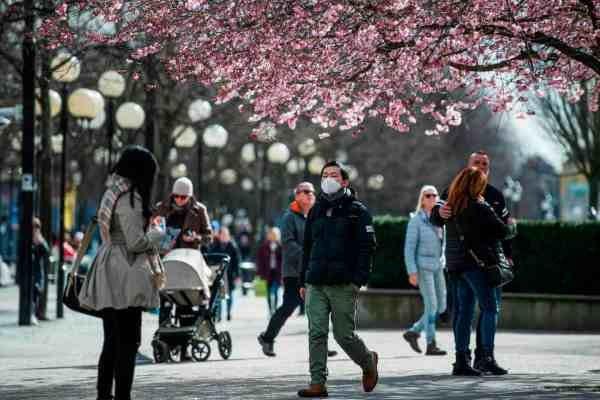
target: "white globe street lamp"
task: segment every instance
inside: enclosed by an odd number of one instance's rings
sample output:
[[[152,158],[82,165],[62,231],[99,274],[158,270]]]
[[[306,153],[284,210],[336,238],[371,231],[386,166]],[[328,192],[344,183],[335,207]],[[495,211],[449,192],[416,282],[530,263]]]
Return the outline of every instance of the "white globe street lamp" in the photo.
[[[270,145],[267,151],[267,156],[268,160],[272,163],[281,164],[285,164],[288,160],[290,156],[290,152],[287,146],[283,143],[277,142]]]
[[[220,125],[216,124],[212,124],[205,128],[203,135],[203,140],[205,145],[209,147],[216,148],[222,148],[227,144],[228,134],[227,130]]]
[[[123,129],[129,129],[136,130],[142,127],[145,119],[145,113],[142,107],[136,103],[132,102],[125,102],[118,107],[116,114],[116,120],[119,126]]]
[[[69,111],[75,118],[89,120],[93,119],[104,109],[104,101],[100,93],[89,89],[81,88],[74,90],[68,98],[67,104]]]
[[[367,183],[368,188],[372,189],[373,190],[380,190],[383,188],[384,184],[384,179],[383,175],[379,174],[375,175],[373,175],[368,178]]]
[[[247,143],[242,146],[241,151],[241,157],[244,162],[248,163],[248,164],[253,162],[256,160],[256,156],[255,147],[254,143]]]
[[[316,144],[314,140],[309,138],[305,140],[298,145],[298,150],[301,156],[306,157],[310,156],[316,152]]]
[[[186,176],[187,174],[187,168],[185,164],[181,163],[176,165],[171,169],[171,177],[175,179]]]
[[[287,162],[286,167],[287,172],[291,174],[297,174],[305,169],[305,163],[304,159],[300,158],[292,158]]]
[[[172,163],[176,162],[178,158],[178,153],[176,148],[171,148],[169,151],[168,157],[168,161]]]
[[[249,178],[244,178],[241,182],[241,186],[243,190],[249,192],[253,190],[254,188],[254,182]]]
[[[62,101],[61,97],[58,92],[51,89],[48,92],[48,96],[50,107],[50,115],[52,118],[56,116],[60,113],[62,105]],[[35,106],[35,113],[37,116],[41,115],[41,105],[36,97]],[[36,95],[39,96],[40,94],[40,90],[36,88]]]
[[[231,169],[226,169],[220,172],[220,180],[223,184],[227,185],[231,185],[235,183],[237,180],[237,174],[235,170]]]
[[[73,82],[78,79],[79,75],[80,75],[81,65],[77,58],[67,53],[60,53],[52,60],[50,66],[52,73],[52,78],[56,81],[63,83],[69,83]]]
[[[195,130],[191,126],[183,125],[178,125],[173,131],[172,136],[175,140],[175,146],[178,148],[192,148],[196,144],[197,138],[197,134]]]
[[[322,157],[318,156],[313,156],[315,157],[312,157],[308,164],[308,169],[311,174],[316,175],[320,175],[322,169],[326,162]]]
[[[101,75],[98,81],[98,87],[100,91],[107,99],[107,106],[106,110],[107,116],[107,143],[108,147],[107,160],[107,165],[109,172],[112,164],[113,140],[115,130],[114,123],[115,116],[114,107],[114,103],[115,99],[123,95],[126,87],[126,82],[124,77],[119,72],[112,70],[108,70]]]
[[[126,83],[124,77],[118,72],[113,70],[109,70],[104,72],[100,77],[98,81],[98,89],[105,97],[110,98],[117,98],[121,96],[124,92],[126,87]]]
[[[211,103],[207,101],[202,99],[197,99],[191,103],[188,107],[188,116],[190,120],[194,123],[206,120],[211,117],[212,112],[212,108]]]
[[[350,182],[351,181],[353,181],[357,179],[359,174],[358,175],[358,171],[354,166],[348,165],[346,165],[346,169],[348,173]]]

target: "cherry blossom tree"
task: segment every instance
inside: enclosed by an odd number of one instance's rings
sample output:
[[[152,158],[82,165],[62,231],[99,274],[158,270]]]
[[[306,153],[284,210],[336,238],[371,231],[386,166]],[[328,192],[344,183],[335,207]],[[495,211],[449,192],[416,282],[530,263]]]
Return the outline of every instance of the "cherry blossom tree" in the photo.
[[[89,34],[84,40],[116,45],[134,43],[130,58],[140,60],[156,54],[173,77],[179,80],[193,79],[218,88],[218,100],[224,102],[239,96],[253,113],[251,121],[269,120],[294,127],[301,115],[324,128],[360,132],[366,118],[377,117],[399,132],[406,132],[422,115],[432,118],[434,127],[427,134],[440,134],[461,123],[463,111],[485,102],[495,111],[530,112],[526,93],[534,92],[542,96],[547,88],[573,94],[572,83],[593,80],[591,111],[597,110],[600,87],[596,80],[600,71],[600,0],[273,0],[269,1],[249,0],[81,0],[65,2],[57,8],[55,17],[46,20],[40,31],[59,45],[82,39],[69,34],[69,13],[85,10],[120,27],[117,35]]]

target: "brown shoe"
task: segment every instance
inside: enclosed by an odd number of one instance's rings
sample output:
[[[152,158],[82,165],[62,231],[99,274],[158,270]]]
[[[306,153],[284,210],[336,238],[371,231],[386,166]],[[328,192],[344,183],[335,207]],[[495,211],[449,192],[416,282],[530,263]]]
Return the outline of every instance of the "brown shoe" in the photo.
[[[372,352],[373,358],[373,367],[368,370],[364,370],[362,380],[363,388],[365,392],[371,392],[375,387],[378,381],[378,354],[374,351]]]
[[[310,384],[308,388],[299,390],[298,395],[299,397],[308,398],[321,398],[328,397],[328,393],[327,390],[326,385],[322,384]]]

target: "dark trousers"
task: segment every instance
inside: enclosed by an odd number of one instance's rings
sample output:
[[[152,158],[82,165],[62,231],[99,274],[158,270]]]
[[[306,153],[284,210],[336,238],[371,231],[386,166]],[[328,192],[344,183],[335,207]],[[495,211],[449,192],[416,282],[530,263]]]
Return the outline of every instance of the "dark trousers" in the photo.
[[[500,305],[499,299],[500,295],[499,290],[490,286],[487,282],[485,275],[481,269],[470,269],[454,277],[453,281],[455,293],[455,306],[453,322],[453,326],[456,350],[457,353],[468,353],[470,340],[471,328],[475,305],[476,300],[479,304],[481,318],[479,330],[480,332],[480,351],[484,354],[493,352],[497,321]]]
[[[272,316],[269,322],[267,329],[264,334],[264,340],[271,343],[277,336],[285,323],[302,301],[299,292],[299,286],[298,288],[299,279],[297,278],[287,277],[283,279],[284,286],[283,301],[281,305]]]
[[[136,354],[141,342],[141,324],[142,312],[141,308],[128,308],[123,310],[105,309],[102,316],[104,332],[104,342],[99,361],[97,387],[99,400],[112,399],[112,394],[113,379],[115,383],[115,400],[130,400],[135,366]]]

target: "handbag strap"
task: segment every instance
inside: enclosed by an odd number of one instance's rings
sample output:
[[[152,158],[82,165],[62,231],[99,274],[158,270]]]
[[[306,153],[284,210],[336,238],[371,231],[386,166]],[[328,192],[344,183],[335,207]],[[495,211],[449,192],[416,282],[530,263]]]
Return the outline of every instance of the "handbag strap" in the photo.
[[[467,243],[465,235],[458,222],[457,218],[456,216],[453,220],[461,242],[467,251],[481,268],[485,268],[485,264],[475,253],[472,249]]]

